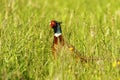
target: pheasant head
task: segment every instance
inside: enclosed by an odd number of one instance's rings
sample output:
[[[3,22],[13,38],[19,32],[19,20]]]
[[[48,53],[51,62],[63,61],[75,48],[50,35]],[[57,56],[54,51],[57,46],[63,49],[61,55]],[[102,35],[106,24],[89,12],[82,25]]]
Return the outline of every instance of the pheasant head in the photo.
[[[62,35],[61,24],[63,22],[59,22],[57,21],[53,20],[50,22],[50,26],[54,31],[54,36],[56,37],[60,37],[58,36]]]

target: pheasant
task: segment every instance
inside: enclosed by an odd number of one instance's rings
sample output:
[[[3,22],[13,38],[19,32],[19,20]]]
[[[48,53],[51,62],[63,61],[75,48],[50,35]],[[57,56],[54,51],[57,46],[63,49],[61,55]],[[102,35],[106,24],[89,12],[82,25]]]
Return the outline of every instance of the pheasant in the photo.
[[[57,56],[58,52],[57,54],[58,45],[60,45],[62,47],[66,45],[67,45],[68,49],[73,52],[77,60],[82,60],[80,61],[85,62],[88,60],[86,58],[82,57],[81,56],[79,52],[79,51],[76,50],[74,46],[70,45],[66,42],[65,42],[63,37],[62,34],[61,23],[63,22],[59,22],[55,20],[53,20],[50,22],[50,26],[54,31],[54,38],[52,48],[52,52],[55,59],[57,58]]]
[[[62,35],[61,23],[63,22],[59,22],[55,20],[53,20],[50,22],[50,26],[54,31],[54,36],[52,48],[52,52],[55,59],[56,59],[58,55],[57,50],[58,48],[59,50],[58,46],[60,45],[62,47],[66,45],[67,46],[69,50],[73,52],[75,57],[78,63],[79,59],[82,63],[83,62],[94,61],[92,60],[96,61],[103,60],[101,61],[105,60],[109,61],[112,59],[110,58],[101,58],[89,57],[81,56],[81,53],[77,50],[76,50],[74,46],[71,45],[64,41],[64,39]],[[115,59],[115,63],[119,63],[117,65],[119,64],[120,66],[119,61],[120,63],[120,59]],[[116,66],[116,64],[113,64],[113,66]]]

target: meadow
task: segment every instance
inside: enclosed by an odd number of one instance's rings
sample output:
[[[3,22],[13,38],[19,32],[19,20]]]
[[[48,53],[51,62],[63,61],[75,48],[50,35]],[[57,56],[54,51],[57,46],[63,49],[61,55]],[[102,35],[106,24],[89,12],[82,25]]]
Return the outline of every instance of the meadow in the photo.
[[[120,61],[116,62],[116,59],[120,59],[120,0],[64,0],[0,0],[0,80],[120,80]],[[53,59],[51,48],[53,41],[53,31],[50,27],[49,24],[52,19],[62,21],[62,29],[63,35],[66,41],[70,44],[75,46],[77,50],[79,50],[83,56],[92,57],[104,58],[104,60],[94,61],[94,60],[87,63],[76,62],[73,56],[67,54],[69,53],[66,49],[62,49],[59,53],[60,55],[57,60]]]

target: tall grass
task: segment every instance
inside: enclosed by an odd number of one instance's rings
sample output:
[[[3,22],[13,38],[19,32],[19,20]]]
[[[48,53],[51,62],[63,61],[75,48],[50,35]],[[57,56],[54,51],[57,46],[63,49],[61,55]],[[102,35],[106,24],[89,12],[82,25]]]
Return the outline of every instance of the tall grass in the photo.
[[[77,0],[70,0],[66,1],[62,0],[57,1],[55,0],[1,0],[0,3],[0,66],[0,79],[3,80],[89,80],[120,80],[120,65],[117,64],[115,59],[120,57],[120,19],[120,5],[119,7],[120,0]],[[76,63],[75,59],[68,53],[70,53],[67,49],[63,48],[59,53],[60,54],[57,60],[54,60],[52,55],[51,48],[53,38],[53,34],[52,29],[49,28],[49,22],[53,19],[64,22],[62,24],[63,35],[66,41],[71,44],[75,46],[78,50],[82,52],[81,54],[85,56],[91,57],[110,58],[106,60],[95,61],[87,63]]]

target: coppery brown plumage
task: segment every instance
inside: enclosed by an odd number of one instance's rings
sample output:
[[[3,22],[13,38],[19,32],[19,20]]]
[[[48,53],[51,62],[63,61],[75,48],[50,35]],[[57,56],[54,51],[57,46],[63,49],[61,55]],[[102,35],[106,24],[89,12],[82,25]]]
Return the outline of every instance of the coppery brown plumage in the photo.
[[[55,59],[57,56],[57,52],[58,44],[60,43],[61,46],[64,46],[64,40],[62,36],[61,34],[59,37],[54,36],[54,38],[52,48],[52,52]]]

